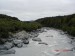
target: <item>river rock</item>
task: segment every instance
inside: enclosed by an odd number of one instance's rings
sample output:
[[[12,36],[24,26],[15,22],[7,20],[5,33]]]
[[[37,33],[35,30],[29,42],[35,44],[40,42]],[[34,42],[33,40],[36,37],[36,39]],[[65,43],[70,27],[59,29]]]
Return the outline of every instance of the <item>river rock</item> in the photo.
[[[35,34],[35,37],[38,37],[39,34],[37,34],[39,33]]]
[[[44,32],[46,28],[40,28],[42,29],[38,29],[36,30],[40,33]]]
[[[23,44],[23,41],[21,40],[14,40],[13,42],[14,46],[19,47],[23,46],[22,42]]]
[[[36,32],[30,32],[30,37],[33,38],[37,37],[39,34]]]
[[[36,38],[31,39],[34,41],[43,41],[41,39],[36,37]]]
[[[48,37],[53,37],[53,35],[49,35],[51,36],[45,36]]]
[[[70,36],[69,38],[70,38],[74,41],[75,41],[75,37]]]
[[[75,41],[73,41],[72,44],[73,45],[75,46]]]
[[[19,48],[23,47],[23,43],[18,43],[20,44],[17,44],[18,49]]]
[[[18,39],[12,41],[14,42],[12,43],[17,44],[22,43],[22,40],[16,40]]]
[[[9,42],[6,43],[2,45],[0,45],[0,50],[7,50],[11,49],[14,45],[11,43],[7,43]]]
[[[39,42],[39,44],[49,45],[47,43],[43,42]]]
[[[41,29],[36,30],[40,33],[45,32],[43,31],[45,30]]]
[[[29,41],[27,40],[23,40],[24,45],[25,44],[29,44]]]
[[[9,54],[15,54],[16,51],[13,49],[9,49],[11,50],[0,50],[0,55]]]
[[[22,39],[25,38],[29,38],[29,34],[25,31],[20,31],[22,32],[19,32],[15,34],[13,34],[14,38]]]
[[[7,40],[5,39],[0,38],[0,44],[4,44]]]
[[[34,38],[38,36],[40,34],[34,34],[33,37]]]
[[[5,46],[4,45],[0,45],[0,50],[6,50]]]
[[[11,42],[15,39],[12,38],[7,39],[8,42]]]
[[[15,46],[14,45],[13,43],[6,42],[4,45],[5,49],[9,50],[10,49]]]

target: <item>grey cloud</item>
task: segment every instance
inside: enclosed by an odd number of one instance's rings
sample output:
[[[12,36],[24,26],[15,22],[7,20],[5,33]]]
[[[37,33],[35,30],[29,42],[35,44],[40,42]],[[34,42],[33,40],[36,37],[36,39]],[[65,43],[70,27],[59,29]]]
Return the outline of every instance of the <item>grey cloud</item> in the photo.
[[[75,0],[0,0],[0,13],[4,13],[9,15],[18,17],[20,20],[35,20],[42,17],[47,17],[51,16],[64,15],[74,13],[75,13],[75,5],[74,7],[75,3]]]

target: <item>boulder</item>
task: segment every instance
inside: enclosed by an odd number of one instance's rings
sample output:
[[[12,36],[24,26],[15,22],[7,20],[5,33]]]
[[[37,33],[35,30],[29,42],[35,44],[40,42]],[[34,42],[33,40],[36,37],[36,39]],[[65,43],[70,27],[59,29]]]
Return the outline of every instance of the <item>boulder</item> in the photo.
[[[37,37],[39,34],[36,32],[30,32],[30,37],[33,38]]]
[[[43,42],[39,42],[39,44],[49,45],[47,43]]]
[[[73,37],[70,38],[74,40],[75,38]]]
[[[6,41],[6,39],[1,39],[0,37],[0,44],[4,44]]]
[[[15,54],[16,51],[13,49],[9,49],[11,50],[0,50],[0,55],[9,54]]]
[[[37,32],[41,33],[45,31],[41,28],[42,29],[37,29]]]
[[[13,40],[13,44],[15,45],[23,42],[21,41],[23,40],[19,40],[15,39],[17,40]]]
[[[34,37],[38,37],[39,34],[35,34]]]
[[[15,34],[13,34],[13,37],[18,39],[29,38],[29,34],[25,31],[20,31],[22,32],[19,32]]]
[[[25,44],[29,44],[29,41],[27,40],[23,40],[24,45]]]
[[[7,39],[8,42],[11,42],[15,39],[12,38]]]
[[[50,36],[45,36],[48,37],[53,37],[53,35],[48,35]]]
[[[0,45],[0,50],[6,50],[5,46],[4,45]]]
[[[31,39],[34,41],[43,41],[41,39],[36,37],[36,38]]]
[[[5,49],[9,50],[10,49],[15,46],[14,45],[13,43],[6,42],[4,45]]]
[[[20,43],[16,45],[18,46],[16,47],[21,48],[23,45],[23,43]]]
[[[23,41],[21,40],[14,40],[13,43],[15,47],[19,47],[19,48],[23,46]]]
[[[66,34],[64,32],[60,32],[61,36],[62,35]]]
[[[6,42],[4,45],[0,45],[0,50],[7,50],[11,49],[14,45],[12,43]]]
[[[30,37],[31,38],[35,38],[35,36],[31,34]]]

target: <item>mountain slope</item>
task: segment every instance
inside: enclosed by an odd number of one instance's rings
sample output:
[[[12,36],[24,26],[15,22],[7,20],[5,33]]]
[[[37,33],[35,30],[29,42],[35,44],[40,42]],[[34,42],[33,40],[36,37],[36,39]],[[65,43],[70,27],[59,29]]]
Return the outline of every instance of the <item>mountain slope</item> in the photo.
[[[75,36],[75,14],[73,14],[71,15],[60,16],[52,17],[47,17],[36,20],[36,22],[38,22],[44,26],[47,27],[52,27],[56,28],[61,29],[68,32],[70,34],[74,36]]]
[[[36,22],[32,22],[20,21],[18,18],[9,16],[8,15],[0,14],[0,38],[8,38],[9,36],[9,32],[14,32],[23,30],[28,31],[36,30],[37,29],[41,27],[41,24],[40,24]]]

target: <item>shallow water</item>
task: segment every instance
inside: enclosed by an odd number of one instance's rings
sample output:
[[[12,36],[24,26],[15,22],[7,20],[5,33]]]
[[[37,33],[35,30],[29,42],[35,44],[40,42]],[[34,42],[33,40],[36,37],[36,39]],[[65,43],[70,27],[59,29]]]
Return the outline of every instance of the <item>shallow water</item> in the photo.
[[[46,30],[46,32],[40,33],[39,34],[38,38],[41,38],[42,42],[44,42],[48,44],[49,45],[39,44],[38,43],[38,42],[30,40],[30,44],[28,45],[26,46],[28,47],[24,46],[23,48],[13,48],[17,51],[16,52],[15,54],[4,55],[0,55],[1,56],[75,56],[75,51],[71,49],[73,48],[73,46],[71,43],[70,45],[71,39],[70,40],[66,34],[61,34],[61,31],[53,29],[49,29],[51,30]]]

